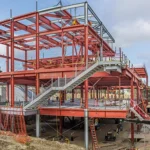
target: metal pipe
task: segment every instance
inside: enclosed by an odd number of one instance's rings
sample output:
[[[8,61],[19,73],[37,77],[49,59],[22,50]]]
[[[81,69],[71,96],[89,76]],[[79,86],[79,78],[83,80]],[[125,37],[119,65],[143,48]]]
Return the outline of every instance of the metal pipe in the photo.
[[[89,146],[89,140],[88,136],[89,138],[88,133],[88,109],[84,109],[84,120],[85,132],[84,130],[85,134],[85,138],[84,136],[85,142],[85,150],[88,150]]]
[[[39,111],[36,115],[36,137],[40,137],[40,116]]]
[[[88,25],[88,3],[86,1],[84,4],[84,15],[85,21],[85,25]]]

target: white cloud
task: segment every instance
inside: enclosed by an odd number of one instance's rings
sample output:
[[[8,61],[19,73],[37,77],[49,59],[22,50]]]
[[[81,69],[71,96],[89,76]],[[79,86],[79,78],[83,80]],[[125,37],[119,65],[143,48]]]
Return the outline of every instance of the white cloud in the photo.
[[[125,47],[135,43],[140,42],[150,41],[150,20],[144,20],[140,19],[135,21],[129,22],[125,22],[118,24],[113,27],[113,34],[116,38],[117,45],[119,45]]]

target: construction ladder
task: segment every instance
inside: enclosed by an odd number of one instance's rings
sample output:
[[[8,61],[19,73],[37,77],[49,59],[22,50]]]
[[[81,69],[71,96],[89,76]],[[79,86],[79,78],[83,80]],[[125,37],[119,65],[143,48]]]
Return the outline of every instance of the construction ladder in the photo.
[[[90,121],[90,128],[92,139],[92,150],[100,150],[100,147],[98,146],[98,142],[95,129],[94,119],[92,118]]]

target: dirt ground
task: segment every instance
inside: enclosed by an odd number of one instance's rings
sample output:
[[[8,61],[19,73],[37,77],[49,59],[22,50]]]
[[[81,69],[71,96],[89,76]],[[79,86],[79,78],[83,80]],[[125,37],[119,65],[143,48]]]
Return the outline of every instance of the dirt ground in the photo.
[[[63,142],[51,141],[54,140],[59,140],[55,137],[57,137],[59,128],[55,126],[57,124],[55,123],[42,123],[41,126],[42,131],[41,134],[41,138],[37,138],[31,137],[31,140],[29,144],[21,144],[15,141],[13,137],[6,136],[0,135],[0,150],[84,150],[84,130],[81,126],[81,128],[71,129],[70,131],[70,127],[67,127],[67,123],[66,123],[64,128],[63,129],[63,136],[68,139],[70,144],[65,143],[63,140]],[[112,131],[116,130],[116,126],[117,126],[114,121],[114,120],[107,119],[102,121],[100,127],[96,132],[99,145],[101,150],[127,150],[131,147],[131,143],[129,138],[130,134],[130,123],[124,122],[123,125],[123,131],[122,131],[118,134],[116,134],[116,141],[114,142],[106,142],[105,140],[105,136],[108,131]],[[148,129],[144,129],[141,133],[137,133],[136,130],[136,123],[135,125],[135,138],[136,136],[140,137],[140,141],[135,140],[135,147],[139,150],[150,150],[150,132]],[[30,130],[29,134],[33,136],[35,136],[35,128],[34,126],[30,126]],[[92,150],[92,144],[90,130],[89,131],[89,150]],[[71,141],[70,142],[70,138],[72,134],[75,140]]]
[[[122,131],[118,134],[116,134],[116,140],[114,143],[113,141],[107,142],[105,140],[105,136],[108,131],[112,131],[116,130],[117,126],[112,118],[107,120],[103,120],[100,127],[96,132],[99,145],[101,148],[101,150],[127,150],[131,148],[131,143],[129,138],[130,134],[130,123],[124,122],[123,125],[123,131]],[[74,137],[74,141],[70,141],[71,144],[74,144],[84,148],[84,129],[73,129],[67,132],[66,133],[67,129],[64,128],[63,130],[64,134],[63,135],[69,139],[70,139],[72,133]],[[137,150],[149,150],[150,150],[150,135],[148,131],[147,131],[144,133],[141,132],[138,136],[141,137],[140,141],[137,142],[135,139],[135,147],[140,149]],[[47,132],[43,132],[41,136],[42,137],[50,140],[57,135],[56,130],[54,130],[51,128],[48,129]],[[89,131],[89,149],[92,150],[92,144],[90,130]],[[136,132],[136,123],[135,125],[135,134]],[[143,137],[143,134],[145,138],[141,138]],[[145,149],[144,148],[145,145]]]
[[[44,139],[38,138],[31,138],[31,141],[27,144],[21,144],[15,141],[13,137],[8,136],[0,135],[0,150],[83,150],[85,149],[78,146],[71,144],[62,143],[54,141],[49,141]]]

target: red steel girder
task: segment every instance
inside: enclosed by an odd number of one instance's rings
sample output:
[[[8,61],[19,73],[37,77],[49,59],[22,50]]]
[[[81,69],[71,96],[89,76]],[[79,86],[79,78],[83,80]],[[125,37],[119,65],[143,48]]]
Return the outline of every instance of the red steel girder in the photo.
[[[84,109],[79,109],[81,108],[76,109],[70,108],[52,108],[40,107],[39,110],[40,114],[43,115],[58,116],[68,116],[72,117],[70,116],[79,117],[84,117]],[[98,118],[126,118],[128,111],[129,110],[108,110],[90,109],[88,110],[89,116],[89,117]]]

